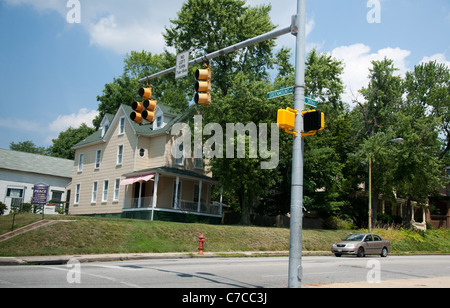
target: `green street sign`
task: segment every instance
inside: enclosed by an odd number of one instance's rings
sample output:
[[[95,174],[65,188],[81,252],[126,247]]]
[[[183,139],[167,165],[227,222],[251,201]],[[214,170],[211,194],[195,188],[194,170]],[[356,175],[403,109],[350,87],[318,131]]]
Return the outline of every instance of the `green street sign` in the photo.
[[[288,88],[284,88],[276,91],[270,92],[267,95],[267,99],[272,99],[284,96],[289,95],[294,93],[294,87],[290,87]]]
[[[315,101],[311,95],[309,95],[305,97],[305,104],[309,105],[313,107],[317,107],[318,103],[319,102]]]

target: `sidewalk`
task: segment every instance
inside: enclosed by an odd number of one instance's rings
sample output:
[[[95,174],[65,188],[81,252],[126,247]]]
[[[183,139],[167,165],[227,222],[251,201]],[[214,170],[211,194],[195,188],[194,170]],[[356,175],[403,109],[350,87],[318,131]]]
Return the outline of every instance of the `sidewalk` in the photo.
[[[345,283],[323,284],[313,284],[304,286],[304,288],[450,288],[450,277],[436,277],[434,278],[412,279],[389,280],[387,281],[381,281],[381,283],[375,283],[371,284],[367,282],[355,282]]]

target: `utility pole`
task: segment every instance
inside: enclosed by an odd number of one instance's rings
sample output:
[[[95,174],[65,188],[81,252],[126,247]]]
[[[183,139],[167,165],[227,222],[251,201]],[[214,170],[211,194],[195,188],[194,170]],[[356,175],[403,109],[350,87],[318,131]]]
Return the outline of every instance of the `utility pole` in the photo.
[[[300,288],[302,284],[303,271],[302,264],[302,233],[303,211],[303,177],[304,155],[304,140],[301,133],[294,136],[293,145],[292,170],[290,224],[290,242],[289,265],[289,279],[288,284],[289,288]],[[306,0],[298,0],[297,6],[296,27],[298,31],[296,39],[296,58],[294,104],[294,109],[298,110],[295,122],[295,131],[302,132],[304,127],[302,112],[305,108],[305,65],[306,46],[305,42],[306,38]]]

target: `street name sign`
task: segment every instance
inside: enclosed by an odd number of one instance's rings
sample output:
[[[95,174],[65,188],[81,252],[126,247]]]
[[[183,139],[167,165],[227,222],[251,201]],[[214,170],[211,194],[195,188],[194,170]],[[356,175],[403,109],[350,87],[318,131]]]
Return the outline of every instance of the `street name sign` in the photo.
[[[318,103],[319,102],[315,101],[311,95],[309,95],[305,97],[305,104],[309,105],[313,107],[317,107]]]
[[[294,87],[288,87],[290,88],[285,88],[277,90],[278,91],[269,92],[267,95],[267,99],[272,99],[284,96],[289,95],[294,93]]]

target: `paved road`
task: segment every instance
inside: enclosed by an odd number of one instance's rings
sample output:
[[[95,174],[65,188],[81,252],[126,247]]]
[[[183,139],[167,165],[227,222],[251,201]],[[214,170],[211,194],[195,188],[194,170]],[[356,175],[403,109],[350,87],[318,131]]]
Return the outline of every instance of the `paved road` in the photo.
[[[281,288],[287,287],[288,258],[282,257],[274,258],[208,258],[128,261],[121,262],[77,263],[72,265],[22,266],[6,266],[0,267],[0,288],[17,287],[68,288],[75,287],[104,288],[102,287],[157,288]],[[418,279],[440,277],[441,287],[450,287],[450,256],[389,256],[388,258],[322,257],[303,257],[304,276],[303,285],[310,285],[325,284],[343,282],[364,282],[368,279],[376,281],[381,279],[381,287],[384,281],[393,280],[406,281],[410,279]]]

